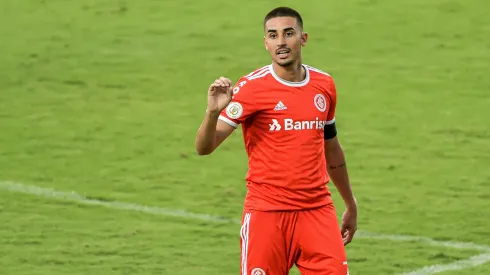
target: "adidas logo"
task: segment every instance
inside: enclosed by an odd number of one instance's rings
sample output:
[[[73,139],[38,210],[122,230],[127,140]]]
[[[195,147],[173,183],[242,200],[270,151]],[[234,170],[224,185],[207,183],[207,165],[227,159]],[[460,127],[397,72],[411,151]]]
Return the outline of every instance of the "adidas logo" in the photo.
[[[286,110],[288,108],[281,102],[283,101],[279,101],[279,103],[275,106],[274,111]]]

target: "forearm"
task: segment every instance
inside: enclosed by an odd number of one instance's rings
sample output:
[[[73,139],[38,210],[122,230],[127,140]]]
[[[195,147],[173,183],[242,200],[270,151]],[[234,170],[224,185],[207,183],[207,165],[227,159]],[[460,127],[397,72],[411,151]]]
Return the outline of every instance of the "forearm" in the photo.
[[[213,152],[215,148],[216,136],[216,128],[218,120],[219,113],[207,112],[199,129],[197,134],[195,146],[197,151],[199,155],[204,155],[209,154]]]
[[[345,157],[344,153],[340,145],[331,148],[326,152],[327,170],[331,179],[339,192],[345,203],[347,207],[352,208],[356,208],[357,204],[351,188]]]

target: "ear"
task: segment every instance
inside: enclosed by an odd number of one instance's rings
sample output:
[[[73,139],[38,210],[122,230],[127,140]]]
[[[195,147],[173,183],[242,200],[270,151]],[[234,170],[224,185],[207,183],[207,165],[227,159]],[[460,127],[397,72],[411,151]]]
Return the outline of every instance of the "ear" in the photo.
[[[264,35],[264,45],[266,50],[268,50],[268,47],[266,42],[266,38]]]
[[[304,32],[303,32],[301,36],[301,46],[305,47],[304,46],[306,45],[308,38],[308,33]]]

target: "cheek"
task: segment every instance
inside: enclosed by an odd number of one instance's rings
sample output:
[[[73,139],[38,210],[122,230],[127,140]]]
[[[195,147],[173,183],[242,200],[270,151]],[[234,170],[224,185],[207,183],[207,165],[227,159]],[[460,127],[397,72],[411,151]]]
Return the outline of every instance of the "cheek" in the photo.
[[[275,53],[275,49],[277,48],[277,44],[273,42],[268,42],[270,43],[266,43],[267,50],[272,54]]]
[[[294,42],[289,45],[288,45],[290,49],[294,51],[298,51],[301,47],[301,43],[298,41],[294,41]]]

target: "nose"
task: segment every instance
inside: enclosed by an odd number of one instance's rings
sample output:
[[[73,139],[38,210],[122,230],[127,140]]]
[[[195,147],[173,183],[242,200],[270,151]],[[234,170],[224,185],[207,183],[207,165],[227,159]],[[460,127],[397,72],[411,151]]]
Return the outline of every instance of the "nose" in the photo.
[[[278,42],[279,46],[279,47],[287,45],[286,44],[286,40],[283,36],[279,36]]]

